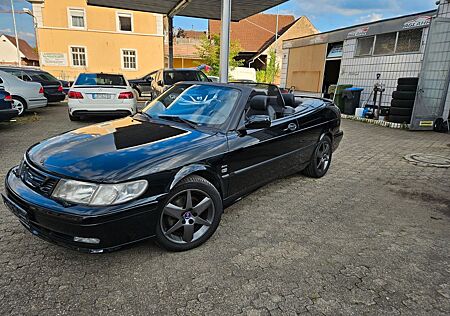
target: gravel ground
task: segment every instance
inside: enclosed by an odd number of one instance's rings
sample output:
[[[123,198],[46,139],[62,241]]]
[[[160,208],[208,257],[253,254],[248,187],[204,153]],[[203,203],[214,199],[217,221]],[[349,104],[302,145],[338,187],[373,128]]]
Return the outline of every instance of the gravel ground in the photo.
[[[260,189],[226,210],[216,234],[202,247],[183,253],[171,253],[161,250],[151,240],[110,254],[90,255],[79,253],[42,241],[28,233],[4,206],[0,204],[0,315],[294,315],[298,314],[327,315],[450,315],[450,169],[414,166],[402,158],[407,154],[424,153],[450,157],[450,135],[427,132],[411,132],[374,126],[352,121],[343,121],[344,140],[336,153],[328,176],[318,180],[296,175],[275,182]],[[7,171],[16,164],[29,146],[43,139],[93,122],[69,122],[64,103],[42,109],[13,123],[0,123],[0,191],[4,191],[3,180]]]

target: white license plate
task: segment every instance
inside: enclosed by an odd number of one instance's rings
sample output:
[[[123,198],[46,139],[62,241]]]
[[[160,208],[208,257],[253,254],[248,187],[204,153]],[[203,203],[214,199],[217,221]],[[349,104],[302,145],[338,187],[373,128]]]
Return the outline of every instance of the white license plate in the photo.
[[[93,93],[95,94],[91,94],[92,99],[110,99],[111,97],[111,95],[110,94],[100,93]]]

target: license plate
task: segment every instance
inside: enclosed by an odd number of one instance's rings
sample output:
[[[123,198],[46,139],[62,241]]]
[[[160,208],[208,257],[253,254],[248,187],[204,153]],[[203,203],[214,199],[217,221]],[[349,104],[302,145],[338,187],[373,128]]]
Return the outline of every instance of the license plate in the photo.
[[[100,93],[93,93],[95,94],[91,94],[93,100],[94,99],[110,99],[110,94]]]
[[[12,213],[18,217],[21,222],[27,226],[29,226],[29,219],[28,214],[25,210],[13,203],[8,199],[4,196],[3,195],[3,200],[5,205],[10,209]]]

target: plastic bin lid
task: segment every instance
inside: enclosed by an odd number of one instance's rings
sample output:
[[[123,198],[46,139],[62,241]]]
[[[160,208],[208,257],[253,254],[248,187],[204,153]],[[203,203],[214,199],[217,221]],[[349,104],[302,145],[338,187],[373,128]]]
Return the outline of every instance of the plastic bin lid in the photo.
[[[364,89],[365,88],[351,87],[353,88],[348,88],[344,90],[353,91],[363,91]]]

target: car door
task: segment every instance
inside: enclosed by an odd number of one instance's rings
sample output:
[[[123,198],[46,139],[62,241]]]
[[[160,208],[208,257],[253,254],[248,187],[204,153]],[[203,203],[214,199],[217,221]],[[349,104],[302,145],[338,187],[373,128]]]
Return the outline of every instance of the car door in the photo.
[[[153,72],[143,77],[141,81],[139,81],[140,90],[142,95],[147,95],[145,96],[151,95],[152,88],[152,82],[154,81],[154,77],[156,73],[157,72]]]
[[[245,134],[234,131],[228,132],[228,139],[229,151],[225,157],[225,168],[227,169],[228,187],[229,196],[239,196],[275,178],[295,172],[300,162],[300,152],[299,148],[300,134],[298,131],[298,124],[295,114],[291,116],[274,120],[269,128],[254,130],[247,130]]]
[[[163,72],[161,69],[156,75],[155,81],[154,79],[151,84],[152,90],[153,95],[156,97],[163,93],[163,85],[162,87],[160,83],[164,83],[162,82],[163,78]]]

